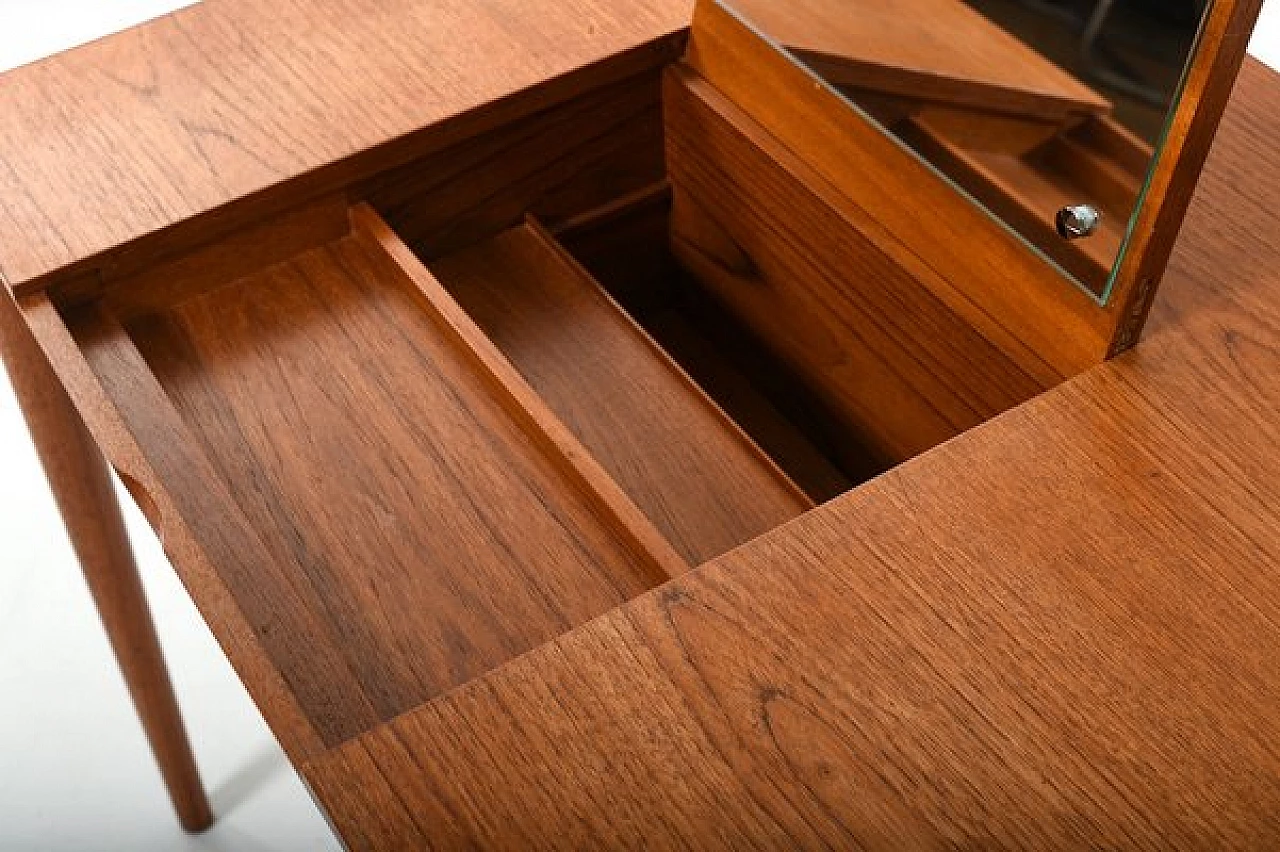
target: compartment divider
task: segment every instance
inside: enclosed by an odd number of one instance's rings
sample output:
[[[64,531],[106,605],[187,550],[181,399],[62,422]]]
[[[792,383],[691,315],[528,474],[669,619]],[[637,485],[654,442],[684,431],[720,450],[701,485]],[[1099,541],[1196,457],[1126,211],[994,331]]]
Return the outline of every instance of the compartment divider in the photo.
[[[436,322],[474,362],[505,400],[508,412],[548,456],[557,460],[564,472],[577,480],[587,493],[591,494],[637,551],[650,559],[658,583],[687,572],[690,566],[566,427],[426,267],[370,206],[361,203],[351,210],[355,237],[368,241],[394,261],[413,282]]]
[[[691,565],[710,559],[808,510],[814,503],[741,430],[618,304],[544,227],[533,221],[431,263],[433,272],[507,359]]]
[[[68,336],[45,341],[77,348],[87,371],[74,385],[96,385],[95,438],[105,439],[184,581],[193,588],[223,587],[266,661],[239,656],[239,672],[258,700],[294,704],[310,730],[281,734],[292,750],[334,746],[525,653],[687,570],[688,564],[372,209],[360,204],[332,238],[228,281],[207,275],[176,281],[163,300],[129,302],[123,323],[105,297],[53,311]]]

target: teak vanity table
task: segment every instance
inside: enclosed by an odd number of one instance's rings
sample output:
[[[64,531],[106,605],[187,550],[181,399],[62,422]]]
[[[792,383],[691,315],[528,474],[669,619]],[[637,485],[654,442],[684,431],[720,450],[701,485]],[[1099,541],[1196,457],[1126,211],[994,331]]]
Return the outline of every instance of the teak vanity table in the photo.
[[[105,456],[155,527],[177,571],[316,800],[350,849],[501,848],[1273,848],[1280,845],[1280,419],[1280,78],[1242,56],[1258,0],[1210,3],[1167,127],[1146,140],[1123,113],[1150,89],[1118,61],[1097,79],[1122,83],[1115,98],[1059,69],[958,0],[878,4],[841,18],[856,3],[652,0],[212,1],[0,77],[0,319],[6,363],[183,825],[198,830],[211,820],[119,519]]]

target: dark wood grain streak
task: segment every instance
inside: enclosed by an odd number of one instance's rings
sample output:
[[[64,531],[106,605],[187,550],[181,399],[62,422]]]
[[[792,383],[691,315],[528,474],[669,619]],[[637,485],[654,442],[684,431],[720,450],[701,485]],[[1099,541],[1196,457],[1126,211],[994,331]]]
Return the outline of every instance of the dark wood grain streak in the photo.
[[[1280,464],[1275,416],[1280,395],[1280,247],[1255,236],[1276,231],[1280,177],[1273,140],[1280,132],[1280,78],[1252,62],[1245,69],[1141,346],[539,650],[346,745],[303,771],[351,848],[560,848],[637,845],[653,848],[988,848],[1265,849],[1280,845]]]
[[[530,223],[432,263],[432,271],[567,426],[692,565],[700,564],[802,513],[813,505],[749,440],[563,250],[540,225]]]

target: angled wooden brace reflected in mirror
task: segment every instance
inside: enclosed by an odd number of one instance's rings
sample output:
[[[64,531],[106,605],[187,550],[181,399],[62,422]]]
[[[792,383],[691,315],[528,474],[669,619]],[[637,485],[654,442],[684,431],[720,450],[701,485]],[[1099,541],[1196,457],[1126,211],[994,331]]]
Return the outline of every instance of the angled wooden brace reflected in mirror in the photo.
[[[1261,4],[1254,0],[916,0],[889,4],[860,0],[723,0],[722,6],[845,98],[855,111],[916,156],[1048,264],[1115,314],[1112,353],[1131,345],[1165,261]]]

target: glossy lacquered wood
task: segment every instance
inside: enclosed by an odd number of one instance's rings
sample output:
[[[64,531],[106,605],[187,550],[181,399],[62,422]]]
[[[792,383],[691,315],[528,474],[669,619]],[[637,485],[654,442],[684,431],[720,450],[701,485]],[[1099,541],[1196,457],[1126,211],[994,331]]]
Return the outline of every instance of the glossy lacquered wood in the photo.
[[[1280,549],[1277,351],[1280,249],[1256,236],[1276,231],[1280,79],[1253,63],[1245,69],[1142,346],[758,540],[310,764],[303,771],[352,849],[641,847],[653,848],[1269,848],[1280,843]]]

